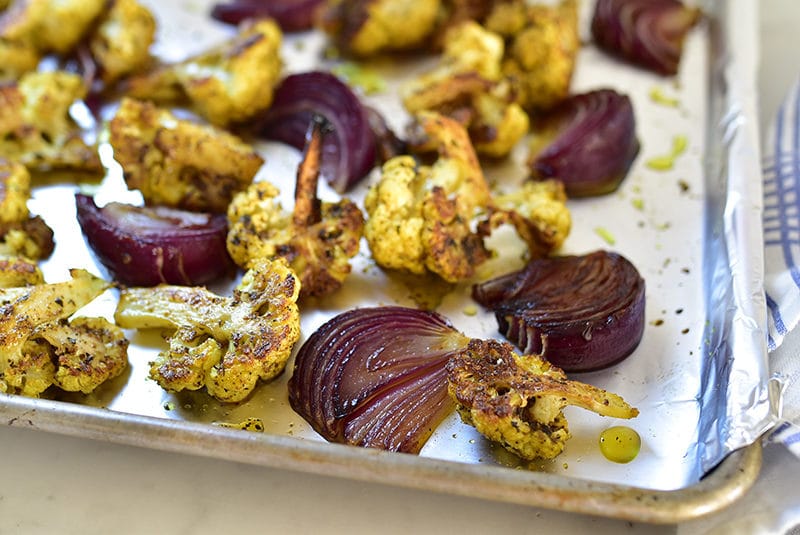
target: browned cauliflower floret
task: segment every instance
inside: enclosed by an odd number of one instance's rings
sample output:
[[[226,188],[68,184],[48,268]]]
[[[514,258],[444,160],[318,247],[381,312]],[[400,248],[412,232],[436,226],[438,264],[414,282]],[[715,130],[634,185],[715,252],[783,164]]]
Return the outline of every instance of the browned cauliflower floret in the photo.
[[[120,329],[103,318],[77,318],[67,321],[69,316],[103,292],[109,284],[83,270],[72,270],[72,280],[60,283],[36,285],[22,288],[0,289],[0,391],[36,397],[53,384],[67,391],[91,392],[102,383],[121,374],[127,365],[127,351],[128,343]]]
[[[230,297],[219,296],[202,287],[194,287],[163,285],[150,288],[129,288],[122,291],[115,315],[117,324],[125,328],[169,328],[175,330],[168,340],[169,346],[151,363],[150,376],[168,391],[195,390],[205,387],[210,395],[224,402],[237,402],[246,398],[261,380],[270,380],[282,372],[300,333],[299,314],[296,302],[300,289],[300,283],[283,259],[272,261],[261,260],[244,274],[242,281]]]
[[[158,66],[152,70],[127,80],[123,90],[129,97],[151,100],[163,105],[188,102],[195,111],[212,123],[222,126],[243,122],[269,107],[272,102],[274,88],[280,77],[282,66],[280,51],[282,36],[280,29],[273,20],[265,19],[250,23],[243,23],[238,34],[230,40],[212,49],[178,63]]]
[[[110,143],[114,149],[114,156],[122,168],[128,188],[140,190],[147,204],[168,206],[193,211],[224,213],[235,192],[243,190],[250,184],[263,163],[262,159],[254,149],[232,134],[214,127],[176,118],[173,114],[150,103],[124,98],[110,125]]]
[[[504,44],[501,37],[484,29],[477,22],[467,21],[447,32],[440,64],[437,68],[413,80],[404,87],[403,103],[407,110],[413,114],[426,110],[437,111],[457,119],[467,127],[477,153],[495,157],[505,157],[529,129],[529,116],[515,100],[510,84],[502,77],[501,64],[504,52]]]
[[[505,223],[511,223],[515,228],[517,233],[527,244],[529,255],[533,258],[546,256],[556,250],[563,244],[571,229],[571,214],[566,204],[567,198],[563,183],[557,180],[535,181],[526,181],[519,189],[506,194],[494,196],[494,207],[490,216],[482,225],[482,229],[488,236],[493,228]]]
[[[102,168],[96,149],[87,145],[82,138],[82,131],[69,114],[70,105],[86,96],[87,90],[81,76],[61,71],[27,73],[17,82],[0,86],[0,155],[20,163],[33,170],[45,170],[53,168],[65,168],[100,173]]]
[[[43,274],[36,263],[26,258],[15,256],[0,257],[0,288],[14,288],[35,285],[45,283]]]
[[[122,77],[141,70],[149,64],[151,60],[149,49],[154,40],[156,28],[155,18],[149,10],[134,0],[114,0],[110,9],[103,16],[96,29],[90,34],[88,46],[91,53],[100,70],[99,76],[105,84],[109,84]]]
[[[15,0],[0,17],[0,38],[15,42],[30,44],[40,51],[62,54],[72,51],[88,32],[106,6],[106,0]]]
[[[483,435],[526,460],[551,459],[561,453],[571,435],[562,409],[568,405],[575,405],[602,415],[617,418],[632,418],[638,415],[638,410],[629,406],[620,396],[590,385],[567,379],[563,371],[535,355],[518,356],[510,344],[494,340],[472,340],[466,349],[447,362],[448,389],[464,422],[475,427]]]
[[[504,73],[516,79],[520,93],[520,101],[526,109],[536,110],[549,108],[568,95],[580,42],[578,30],[577,0],[564,0],[558,5],[537,4],[528,6],[523,0],[516,0],[508,4],[499,4],[486,21],[487,28],[504,36],[509,40],[506,57],[503,67]]]
[[[472,230],[472,223],[491,205],[490,191],[466,131],[458,122],[438,114],[426,112],[419,115],[418,122],[439,149],[439,159],[431,166],[419,165],[409,156],[395,157],[384,164],[380,181],[370,188],[365,198],[365,206],[368,216],[364,231],[374,259],[382,267],[421,274],[431,271],[450,283],[470,278],[477,266],[488,258],[481,236]]]
[[[320,17],[323,30],[327,32],[342,52],[352,55],[366,57],[389,51],[409,50],[421,47],[436,29],[441,5],[440,0],[328,0]]]
[[[229,231],[227,239],[228,250],[235,263],[247,269],[260,259],[284,257],[301,280],[303,296],[322,296],[337,290],[351,271],[350,260],[358,252],[364,224],[363,214],[356,204],[345,198],[337,202],[322,202],[317,197],[321,148],[320,124],[316,123],[298,171],[295,192],[295,205],[292,213],[285,212],[277,201],[278,189],[266,182],[258,182],[235,196],[228,209]]]
[[[27,169],[20,164],[11,162],[0,157],[0,254],[15,256],[20,255],[30,259],[41,259],[50,256],[54,248],[53,231],[40,216],[30,216],[27,206],[27,202],[30,196],[30,175]]]
[[[33,46],[29,44],[20,42],[10,41],[0,38],[0,82],[17,80],[24,74],[35,70],[41,60],[41,53]]]

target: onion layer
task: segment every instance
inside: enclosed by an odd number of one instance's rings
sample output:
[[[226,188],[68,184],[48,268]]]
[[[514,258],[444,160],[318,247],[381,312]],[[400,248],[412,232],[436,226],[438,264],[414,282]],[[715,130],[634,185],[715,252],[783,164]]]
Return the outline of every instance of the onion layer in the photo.
[[[530,157],[529,164],[533,177],[537,179],[556,178],[563,182],[568,196],[577,197],[605,194],[615,190],[625,177],[639,151],[639,144],[636,134],[636,124],[632,105],[628,96],[620,94],[610,89],[601,89],[571,97],[556,107],[544,120],[548,130],[553,129],[558,133],[542,150]]]
[[[587,255],[557,257],[533,260],[523,269],[475,286],[473,292],[473,299],[495,312],[500,332],[526,353],[537,353],[565,371],[580,372],[603,368],[620,361],[632,353],[639,343],[643,334],[645,318],[645,282],[633,265],[621,255],[604,251],[597,251]]]
[[[296,32],[310,29],[314,26],[315,12],[324,0],[234,0],[227,3],[220,3],[213,6],[211,16],[216,19],[229,24],[238,24],[246,19],[255,18],[273,18],[284,32]]]
[[[591,23],[592,36],[599,47],[613,55],[663,75],[673,75],[677,73],[682,54],[684,40],[687,33],[700,19],[701,13],[699,9],[685,6],[679,0],[597,0]]]
[[[469,340],[437,313],[409,308],[388,306],[357,309],[342,313],[321,326],[301,347],[295,360],[294,372],[289,382],[289,398],[292,408],[308,421],[319,434],[329,441],[408,453],[418,453],[435,428],[454,407],[447,391],[446,363],[451,356],[465,347]]]
[[[197,285],[212,281],[232,271],[234,266],[226,250],[227,221],[224,214],[204,214],[189,212],[163,207],[140,207],[119,203],[110,203],[99,209],[91,197],[76,193],[77,218],[86,240],[101,262],[109,271],[115,280],[128,285],[143,286],[153,286],[161,283],[189,285]]]
[[[270,139],[283,142],[302,150],[305,144],[305,133],[313,115],[322,115],[332,126],[323,139],[323,153],[321,163],[321,175],[339,194],[350,190],[372,169],[376,161],[376,140],[370,125],[369,113],[356,94],[344,83],[331,73],[323,71],[313,71],[287,76],[275,89],[273,104],[255,123],[257,134]]]

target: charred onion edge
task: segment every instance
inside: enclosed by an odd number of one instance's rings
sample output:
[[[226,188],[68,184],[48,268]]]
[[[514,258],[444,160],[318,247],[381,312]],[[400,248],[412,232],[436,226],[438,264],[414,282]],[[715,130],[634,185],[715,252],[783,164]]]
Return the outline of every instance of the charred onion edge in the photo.
[[[605,251],[596,251],[586,255],[554,257],[533,260],[523,269],[474,286],[472,295],[477,302],[495,312],[500,332],[526,354],[535,352],[566,372],[583,372],[604,368],[619,362],[631,354],[641,341],[645,323],[645,282],[631,262],[619,254]]]

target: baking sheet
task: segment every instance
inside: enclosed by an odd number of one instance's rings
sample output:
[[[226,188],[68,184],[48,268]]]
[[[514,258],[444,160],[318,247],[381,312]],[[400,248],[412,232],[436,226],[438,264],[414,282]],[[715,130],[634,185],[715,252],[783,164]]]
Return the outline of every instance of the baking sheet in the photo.
[[[748,486],[758,469],[757,447],[738,452],[706,481],[699,481],[732,450],[755,441],[771,420],[759,336],[762,332],[756,231],[760,229],[760,207],[746,178],[754,155],[737,149],[750,147],[753,93],[737,93],[734,86],[755,77],[753,58],[741,57],[741,50],[755,50],[755,7],[751,1],[730,14],[720,2],[703,5],[710,17],[690,34],[679,76],[669,80],[613,61],[587,43],[580,52],[573,87],[574,92],[608,86],[631,95],[642,149],[620,191],[605,197],[570,201],[574,228],[561,252],[582,254],[602,247],[622,253],[636,265],[647,282],[647,324],[642,342],[631,358],[608,370],[571,376],[618,393],[642,412],[636,420],[620,422],[576,409],[566,410],[573,436],[563,454],[553,461],[519,467],[515,458],[488,444],[453,414],[437,431],[418,457],[325,444],[289,406],[285,386],[292,363],[278,380],[261,386],[253,397],[239,406],[221,405],[203,393],[167,394],[147,378],[148,362],[164,345],[160,332],[131,333],[130,371],[89,396],[61,394],[53,401],[0,397],[0,410],[17,424],[29,422],[36,427],[103,439],[341,475],[454,492],[461,488],[473,495],[602,514],[653,519],[659,514],[621,506],[645,495],[654,502],[690,505],[691,514],[728,504]],[[334,314],[360,304],[413,304],[405,287],[373,266],[365,244],[344,289],[331,298],[301,310],[303,339]],[[42,267],[48,281],[63,280],[69,267],[86,267],[99,275],[104,273],[84,245],[72,208],[53,210],[72,198],[75,186],[61,184],[38,187],[29,206],[56,230],[57,251]],[[175,61],[227,37],[231,30],[208,19],[209,1],[177,2],[145,2],[160,19],[156,54]],[[644,441],[639,457],[627,466],[607,462],[598,451],[597,438],[603,429],[619,422],[636,429]],[[495,318],[490,313],[466,314],[470,304],[465,285],[446,298],[439,309],[463,332],[474,337],[497,337]],[[298,151],[277,144],[261,143],[267,162],[258,179],[272,180],[282,189],[285,206],[290,207]],[[314,33],[286,37],[283,53],[287,73],[318,67],[324,38]],[[106,146],[102,153],[110,174],[96,192],[100,203],[112,200],[140,201],[137,193],[127,192]],[[504,189],[523,178],[524,146],[505,163],[486,166],[487,177]],[[392,127],[401,132],[408,118],[391,92],[365,98],[384,112]],[[434,63],[380,61],[369,65],[391,83]],[[648,159],[669,153],[675,136],[687,136],[688,148],[667,172],[647,168]],[[251,416],[261,417],[266,427],[263,435],[218,428],[213,422],[237,422]],[[109,291],[86,311],[111,316],[117,296]],[[506,271],[516,259],[513,254],[480,271],[483,278]],[[678,107],[664,106],[650,96],[654,88],[678,101]],[[375,174],[350,196],[360,202]],[[731,207],[730,199],[749,199],[744,209]],[[663,507],[660,518],[675,518],[676,510]],[[591,4],[583,2],[584,36]],[[734,373],[733,389],[728,388],[731,370],[745,373]],[[224,294],[231,283],[213,287]],[[322,198],[337,198],[327,189]]]

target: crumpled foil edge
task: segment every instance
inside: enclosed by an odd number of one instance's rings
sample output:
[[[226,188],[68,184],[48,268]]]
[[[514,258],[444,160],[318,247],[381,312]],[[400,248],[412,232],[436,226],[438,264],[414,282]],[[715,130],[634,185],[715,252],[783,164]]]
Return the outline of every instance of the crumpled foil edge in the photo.
[[[779,389],[770,387],[767,344],[767,318],[764,288],[764,250],[762,216],[763,206],[760,144],[757,107],[758,25],[758,4],[751,2],[712,2],[717,15],[711,23],[712,55],[710,66],[708,132],[706,160],[707,212],[703,277],[706,294],[707,318],[704,334],[701,405],[698,427],[698,473],[706,474],[731,452],[755,442],[776,423],[778,400],[773,399]]]

